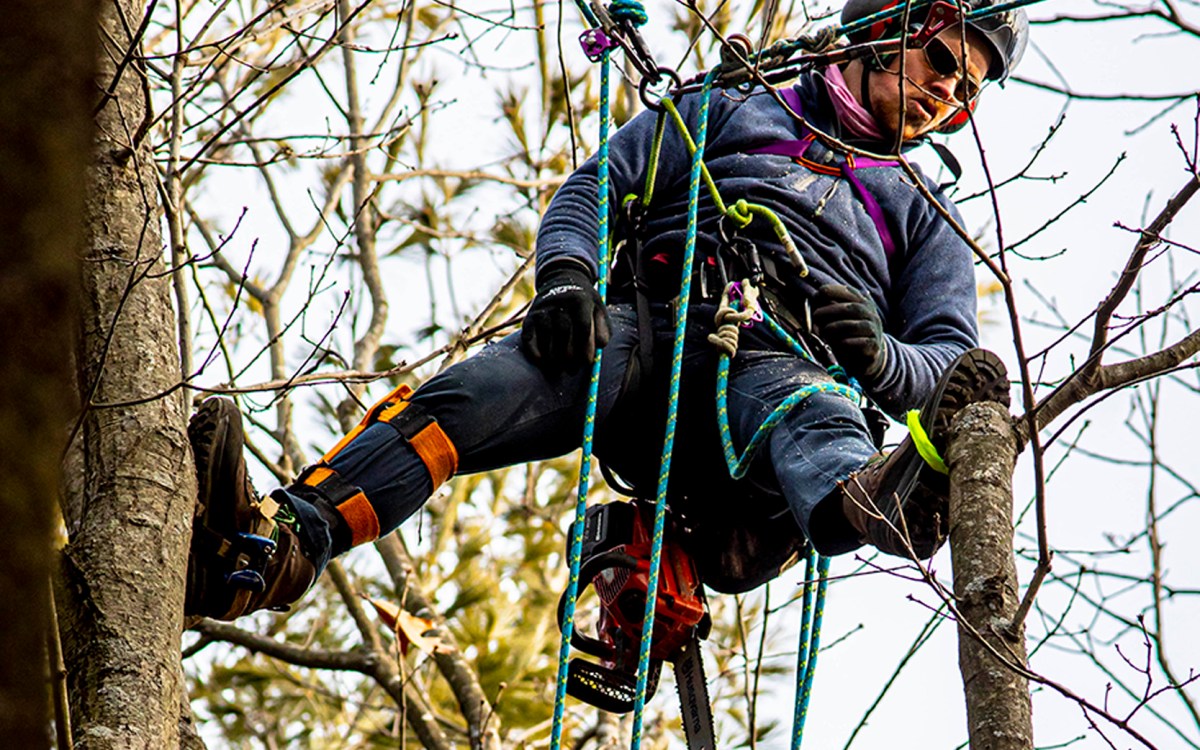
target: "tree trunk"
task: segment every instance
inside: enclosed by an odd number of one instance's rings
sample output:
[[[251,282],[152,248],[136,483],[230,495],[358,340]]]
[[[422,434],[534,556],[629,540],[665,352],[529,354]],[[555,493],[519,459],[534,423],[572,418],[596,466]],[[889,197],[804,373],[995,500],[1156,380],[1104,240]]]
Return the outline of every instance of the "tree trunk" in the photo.
[[[88,188],[87,219],[88,247],[83,264],[78,379],[84,413],[79,434],[83,458],[80,514],[68,519],[70,542],[63,556],[63,638],[77,748],[173,748],[178,746],[182,687],[179,648],[190,519],[195,499],[195,477],[187,438],[185,392],[168,392],[180,378],[169,283],[162,261],[159,206],[154,165],[144,131],[149,119],[148,90],[139,58],[142,11],[128,0],[117,0],[102,6],[96,112],[97,134]]]
[[[0,316],[8,333],[0,339],[0,518],[4,519],[5,543],[0,546],[0,746],[16,748],[48,747],[46,660],[40,657],[48,630],[48,591],[60,460],[72,403],[70,345],[82,241],[83,183],[91,143],[90,93],[94,66],[95,6],[94,0],[16,0],[5,5],[5,21],[0,26],[0,178]]]
[[[954,575],[954,592],[959,614],[959,661],[965,690],[970,747],[974,750],[1033,750],[1031,707],[1028,680],[1016,671],[1027,668],[1023,626],[1011,637],[1007,631],[1019,602],[1013,545],[1012,502],[1012,478],[1016,455],[1016,440],[1009,414],[996,403],[971,404],[955,418],[947,452],[952,477],[950,503],[952,560]]]

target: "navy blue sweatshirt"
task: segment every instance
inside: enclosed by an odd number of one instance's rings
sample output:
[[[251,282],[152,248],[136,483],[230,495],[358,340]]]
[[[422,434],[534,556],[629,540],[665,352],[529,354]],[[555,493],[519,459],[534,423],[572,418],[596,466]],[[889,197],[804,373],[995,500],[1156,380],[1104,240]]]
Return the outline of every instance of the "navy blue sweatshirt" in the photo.
[[[786,289],[783,302],[799,302],[824,283],[844,284],[871,297],[884,320],[887,356],[882,373],[864,386],[879,406],[894,417],[923,404],[943,370],[956,356],[977,343],[975,282],[971,249],[922,197],[903,170],[895,167],[860,168],[854,172],[882,207],[897,248],[889,260],[877,228],[845,177],[816,173],[787,156],[747,153],[774,142],[800,138],[800,124],[771,96],[760,88],[750,95],[715,90],[711,93],[705,162],[726,205],[742,199],[769,207],[782,219],[811,271],[803,280],[784,259],[782,246],[767,222],[759,217],[739,233],[755,242],[761,253],[777,256],[776,268]],[[568,178],[552,200],[537,234],[538,273],[551,263],[582,262],[595,276],[597,267],[597,163],[595,155]],[[644,257],[681,252],[685,240],[690,156],[674,125],[668,121],[652,203],[645,216]],[[644,111],[610,137],[610,210],[618,211],[625,195],[643,193],[656,115]],[[825,133],[842,136],[821,81],[815,74],[807,74],[796,84],[806,119]],[[702,184],[697,252],[711,254],[718,241],[718,211]],[[678,104],[681,113],[695,134],[699,97],[693,93]],[[816,142],[806,154],[807,159],[837,166],[842,158]],[[918,169],[926,186],[957,220],[957,210]]]

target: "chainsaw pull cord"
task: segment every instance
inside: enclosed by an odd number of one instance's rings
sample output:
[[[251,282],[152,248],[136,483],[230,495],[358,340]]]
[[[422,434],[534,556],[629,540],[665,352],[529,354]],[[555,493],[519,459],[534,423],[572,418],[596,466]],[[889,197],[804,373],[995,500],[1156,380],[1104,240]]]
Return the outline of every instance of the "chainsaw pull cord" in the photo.
[[[569,560],[570,571],[561,628],[561,636],[550,749],[557,750],[561,747],[563,717],[565,705],[568,663],[580,574],[583,535],[591,468],[595,421],[603,348],[597,348],[589,384],[582,447],[582,454],[574,521],[570,543]],[[610,60],[607,49],[602,55],[601,67],[599,148],[597,158],[598,204],[598,291],[602,305],[606,297],[609,272],[609,225],[608,187],[609,165],[608,153]]]

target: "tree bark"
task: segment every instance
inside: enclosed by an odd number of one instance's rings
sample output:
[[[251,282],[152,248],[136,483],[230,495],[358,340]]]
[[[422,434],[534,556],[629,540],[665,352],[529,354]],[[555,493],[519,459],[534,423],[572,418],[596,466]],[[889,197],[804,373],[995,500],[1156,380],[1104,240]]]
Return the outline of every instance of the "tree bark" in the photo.
[[[184,392],[171,390],[178,381],[179,363],[168,275],[164,273],[156,176],[145,131],[149,120],[148,91],[139,55],[143,9],[126,0],[116,0],[101,7],[99,73],[94,101],[97,128],[86,203],[87,254],[82,265],[81,326],[77,360],[82,409],[79,434],[83,456],[82,501],[78,517],[68,518],[70,542],[63,554],[61,615],[77,748],[173,748],[179,746],[182,682],[179,651],[190,519],[195,500],[195,476],[187,437]]]
[[[950,531],[955,597],[959,620],[959,658],[965,693],[971,750],[1033,750],[1031,706],[1028,680],[1022,674],[1027,664],[1023,626],[1010,635],[1009,627],[1019,601],[1013,545],[1012,502],[1012,479],[1016,455],[1016,437],[1009,414],[995,403],[969,405],[955,418],[946,454],[951,471]]]
[[[31,749],[48,747],[46,660],[40,657],[49,627],[47,585],[51,569],[60,461],[73,399],[69,351],[74,320],[84,200],[83,183],[91,142],[90,87],[94,69],[95,0],[16,0],[5,5],[5,21],[0,27],[0,313],[7,332],[0,341],[0,518],[4,518],[5,543],[0,546],[0,746]]]

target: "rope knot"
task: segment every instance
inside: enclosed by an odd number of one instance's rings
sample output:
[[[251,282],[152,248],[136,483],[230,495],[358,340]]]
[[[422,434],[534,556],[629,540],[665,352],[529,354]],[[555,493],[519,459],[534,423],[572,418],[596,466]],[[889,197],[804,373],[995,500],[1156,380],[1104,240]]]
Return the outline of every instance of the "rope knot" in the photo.
[[[718,328],[716,332],[708,335],[707,341],[730,358],[736,356],[739,338],[740,327],[756,319],[760,314],[758,303],[758,290],[747,279],[740,282],[730,282],[722,293],[721,302],[713,320]],[[741,301],[741,310],[737,308],[734,303],[738,297]]]
[[[806,52],[819,53],[832,49],[837,43],[840,36],[838,26],[827,26],[817,30],[813,33],[799,36],[796,41]]]
[[[609,15],[617,22],[625,21],[636,27],[644,26],[648,21],[648,15],[642,2],[638,0],[614,0],[608,7]]]
[[[726,215],[741,228],[750,224],[756,214],[765,218],[781,243],[786,254],[793,265],[797,269],[799,277],[806,277],[809,271],[807,265],[783,222],[774,211],[762,205],[750,203],[744,199],[740,199],[726,208]]]
[[[740,199],[728,207],[727,214],[739,227],[745,227],[749,225],[753,218],[751,211],[751,205],[744,199]]]

